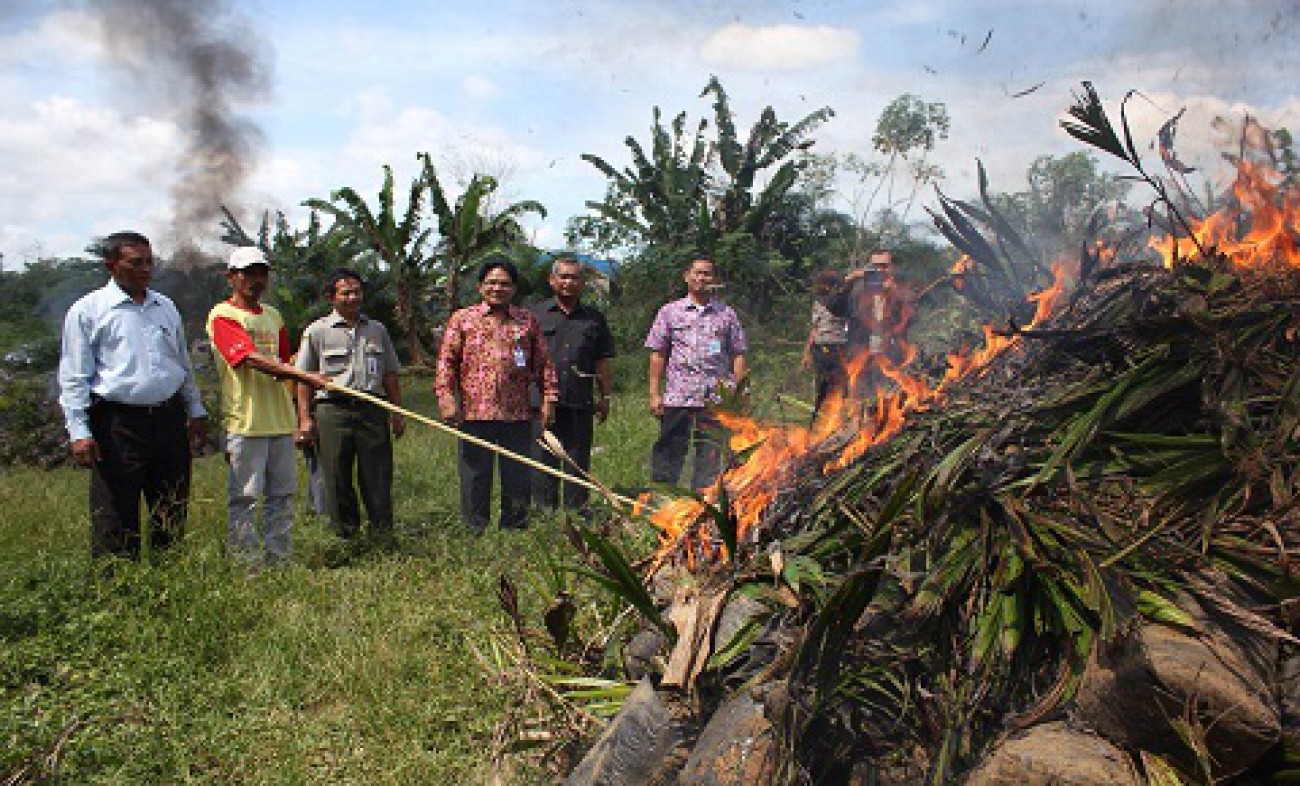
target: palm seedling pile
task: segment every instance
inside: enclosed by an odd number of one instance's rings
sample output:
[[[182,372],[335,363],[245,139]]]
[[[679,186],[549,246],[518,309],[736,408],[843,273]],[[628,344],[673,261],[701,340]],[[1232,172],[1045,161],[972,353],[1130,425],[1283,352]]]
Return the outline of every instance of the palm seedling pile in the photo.
[[[1300,543],[1296,503],[1300,446],[1300,277],[1231,269],[1223,258],[1213,256],[1173,268],[1097,268],[1068,309],[949,394],[942,408],[914,414],[902,432],[825,485],[795,528],[824,568],[842,578],[810,628],[792,677],[806,689],[795,729],[808,741],[832,739],[878,751],[920,750],[927,767],[945,776],[967,763],[997,734],[1053,715],[1074,694],[1090,658],[1132,631],[1143,618],[1196,628],[1184,598],[1246,630],[1280,639],[1280,605],[1297,591],[1288,556]],[[809,760],[835,761],[823,751]]]
[[[1281,733],[1275,673],[1297,602],[1294,550],[1300,545],[1300,256],[1295,250],[1298,196],[1270,188],[1268,175],[1242,161],[1233,216],[1220,216],[1222,230],[1247,228],[1244,243],[1212,236],[1204,221],[1178,249],[1181,258],[1119,265],[1086,251],[1072,294],[1051,319],[1015,333],[1015,344],[945,392],[942,403],[910,414],[903,429],[820,487],[810,501],[791,499],[777,528],[835,578],[830,596],[818,605],[790,673],[792,698],[784,722],[798,770],[817,779],[845,776],[835,768],[864,757],[910,764],[936,782],[947,782],[976,763],[990,744],[1015,731],[1063,717],[1106,732],[1132,755],[1147,778],[1174,771],[1189,782],[1239,773],[1263,758]],[[1103,672],[1121,658],[1123,649],[1150,622],[1216,643],[1216,660],[1251,662],[1262,696],[1214,696],[1212,686],[1180,697],[1169,683],[1151,691],[1140,720],[1086,717],[1089,707],[1123,698],[1099,695]],[[946,201],[940,225],[986,277],[996,276],[1001,257],[1016,246],[991,210]],[[1081,137],[1114,142],[1102,148],[1137,163],[1131,144],[1120,144],[1090,91],[1073,111]]]
[[[957,362],[960,372],[924,391],[899,368],[881,369],[896,384],[865,416],[828,434],[757,429],[761,442],[741,450],[712,505],[664,508],[653,517],[663,532],[655,584],[677,569],[693,590],[660,593],[676,632],[660,685],[682,687],[705,707],[730,693],[758,696],[773,739],[763,765],[747,765],[746,781],[808,783],[1132,783],[1282,782],[1300,772],[1300,756],[1280,740],[1297,731],[1280,674],[1296,640],[1300,496],[1300,195],[1278,190],[1268,171],[1244,161],[1231,207],[1203,221],[1186,219],[1163,181],[1146,174],[1124,122],[1122,142],[1087,84],[1066,130],[1137,167],[1181,237],[1122,263],[1112,247],[1088,243],[1071,287],[1054,286],[1051,316],[1040,293],[1038,316],[1010,313],[984,353]],[[981,205],[944,200],[935,223],[966,256],[959,267],[962,287],[974,298],[1024,287],[1014,261],[1023,244],[986,198]],[[773,443],[803,450],[756,471]],[[725,619],[743,597],[742,622]]]

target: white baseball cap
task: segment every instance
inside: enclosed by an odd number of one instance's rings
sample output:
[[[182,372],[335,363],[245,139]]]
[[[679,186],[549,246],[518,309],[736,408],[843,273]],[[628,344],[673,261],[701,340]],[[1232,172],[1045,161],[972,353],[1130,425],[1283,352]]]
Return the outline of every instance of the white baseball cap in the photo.
[[[243,270],[255,265],[271,266],[269,260],[263,251],[256,247],[246,246],[235,249],[230,255],[227,264],[228,270]]]

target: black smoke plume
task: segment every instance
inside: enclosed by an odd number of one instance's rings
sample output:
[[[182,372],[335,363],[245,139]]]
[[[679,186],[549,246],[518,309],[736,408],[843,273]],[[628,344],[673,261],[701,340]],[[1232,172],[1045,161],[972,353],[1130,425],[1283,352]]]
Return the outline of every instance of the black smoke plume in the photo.
[[[270,80],[265,43],[222,0],[88,0],[102,27],[104,43],[114,65],[122,69],[134,98],[145,100],[150,109],[177,121],[187,136],[186,148],[176,166],[176,179],[172,189],[172,230],[177,246],[189,246],[199,238],[215,232],[221,204],[238,205],[241,186],[254,163],[261,140],[260,129],[241,112],[241,108],[268,96]]]

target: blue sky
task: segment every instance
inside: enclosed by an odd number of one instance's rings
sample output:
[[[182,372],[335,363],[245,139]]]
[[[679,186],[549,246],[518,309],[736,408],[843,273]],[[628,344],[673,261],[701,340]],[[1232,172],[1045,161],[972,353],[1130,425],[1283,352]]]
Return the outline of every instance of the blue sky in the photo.
[[[1149,100],[1134,103],[1134,124],[1148,136],[1166,115],[1188,106],[1180,137],[1184,154],[1212,171],[1216,164],[1213,116],[1252,113],[1267,123],[1299,130],[1300,6],[1295,0],[1133,0],[1123,3],[1086,0],[944,0],[687,2],[680,0],[439,1],[378,3],[229,0],[224,17],[267,66],[265,88],[238,94],[231,109],[260,130],[253,166],[240,190],[225,199],[247,217],[272,207],[301,220],[300,201],[348,184],[373,198],[385,163],[393,165],[401,184],[415,173],[415,152],[429,150],[445,180],[455,183],[477,169],[501,176],[508,197],[540,199],[551,214],[532,226],[540,245],[558,245],[567,219],[603,194],[604,179],[578,156],[589,151],[622,166],[627,134],[646,139],[653,107],[701,119],[712,109],[698,94],[712,73],[722,78],[743,129],[769,104],[787,121],[829,104],[838,115],[818,132],[816,150],[870,154],[871,131],[882,108],[901,92],[948,104],[953,130],[932,156],[947,172],[947,190],[960,194],[973,188],[975,157],[986,161],[996,189],[1018,189],[1034,156],[1079,149],[1055,126],[1081,79],[1094,80],[1105,98],[1139,89]],[[148,68],[126,69],[104,44],[101,18],[88,2],[5,1],[0,11],[0,245],[8,266],[42,255],[77,253],[92,236],[127,227],[143,228],[166,251],[172,210],[169,197],[190,131],[177,99]],[[215,248],[216,225],[198,242]]]

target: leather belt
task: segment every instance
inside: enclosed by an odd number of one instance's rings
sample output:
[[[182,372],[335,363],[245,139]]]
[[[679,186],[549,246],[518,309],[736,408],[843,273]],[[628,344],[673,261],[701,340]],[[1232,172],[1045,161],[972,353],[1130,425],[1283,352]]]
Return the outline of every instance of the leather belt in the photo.
[[[92,406],[106,407],[114,410],[131,413],[146,415],[158,414],[175,409],[182,404],[182,396],[179,391],[171,397],[159,403],[148,405],[137,405],[95,397],[92,401]]]

